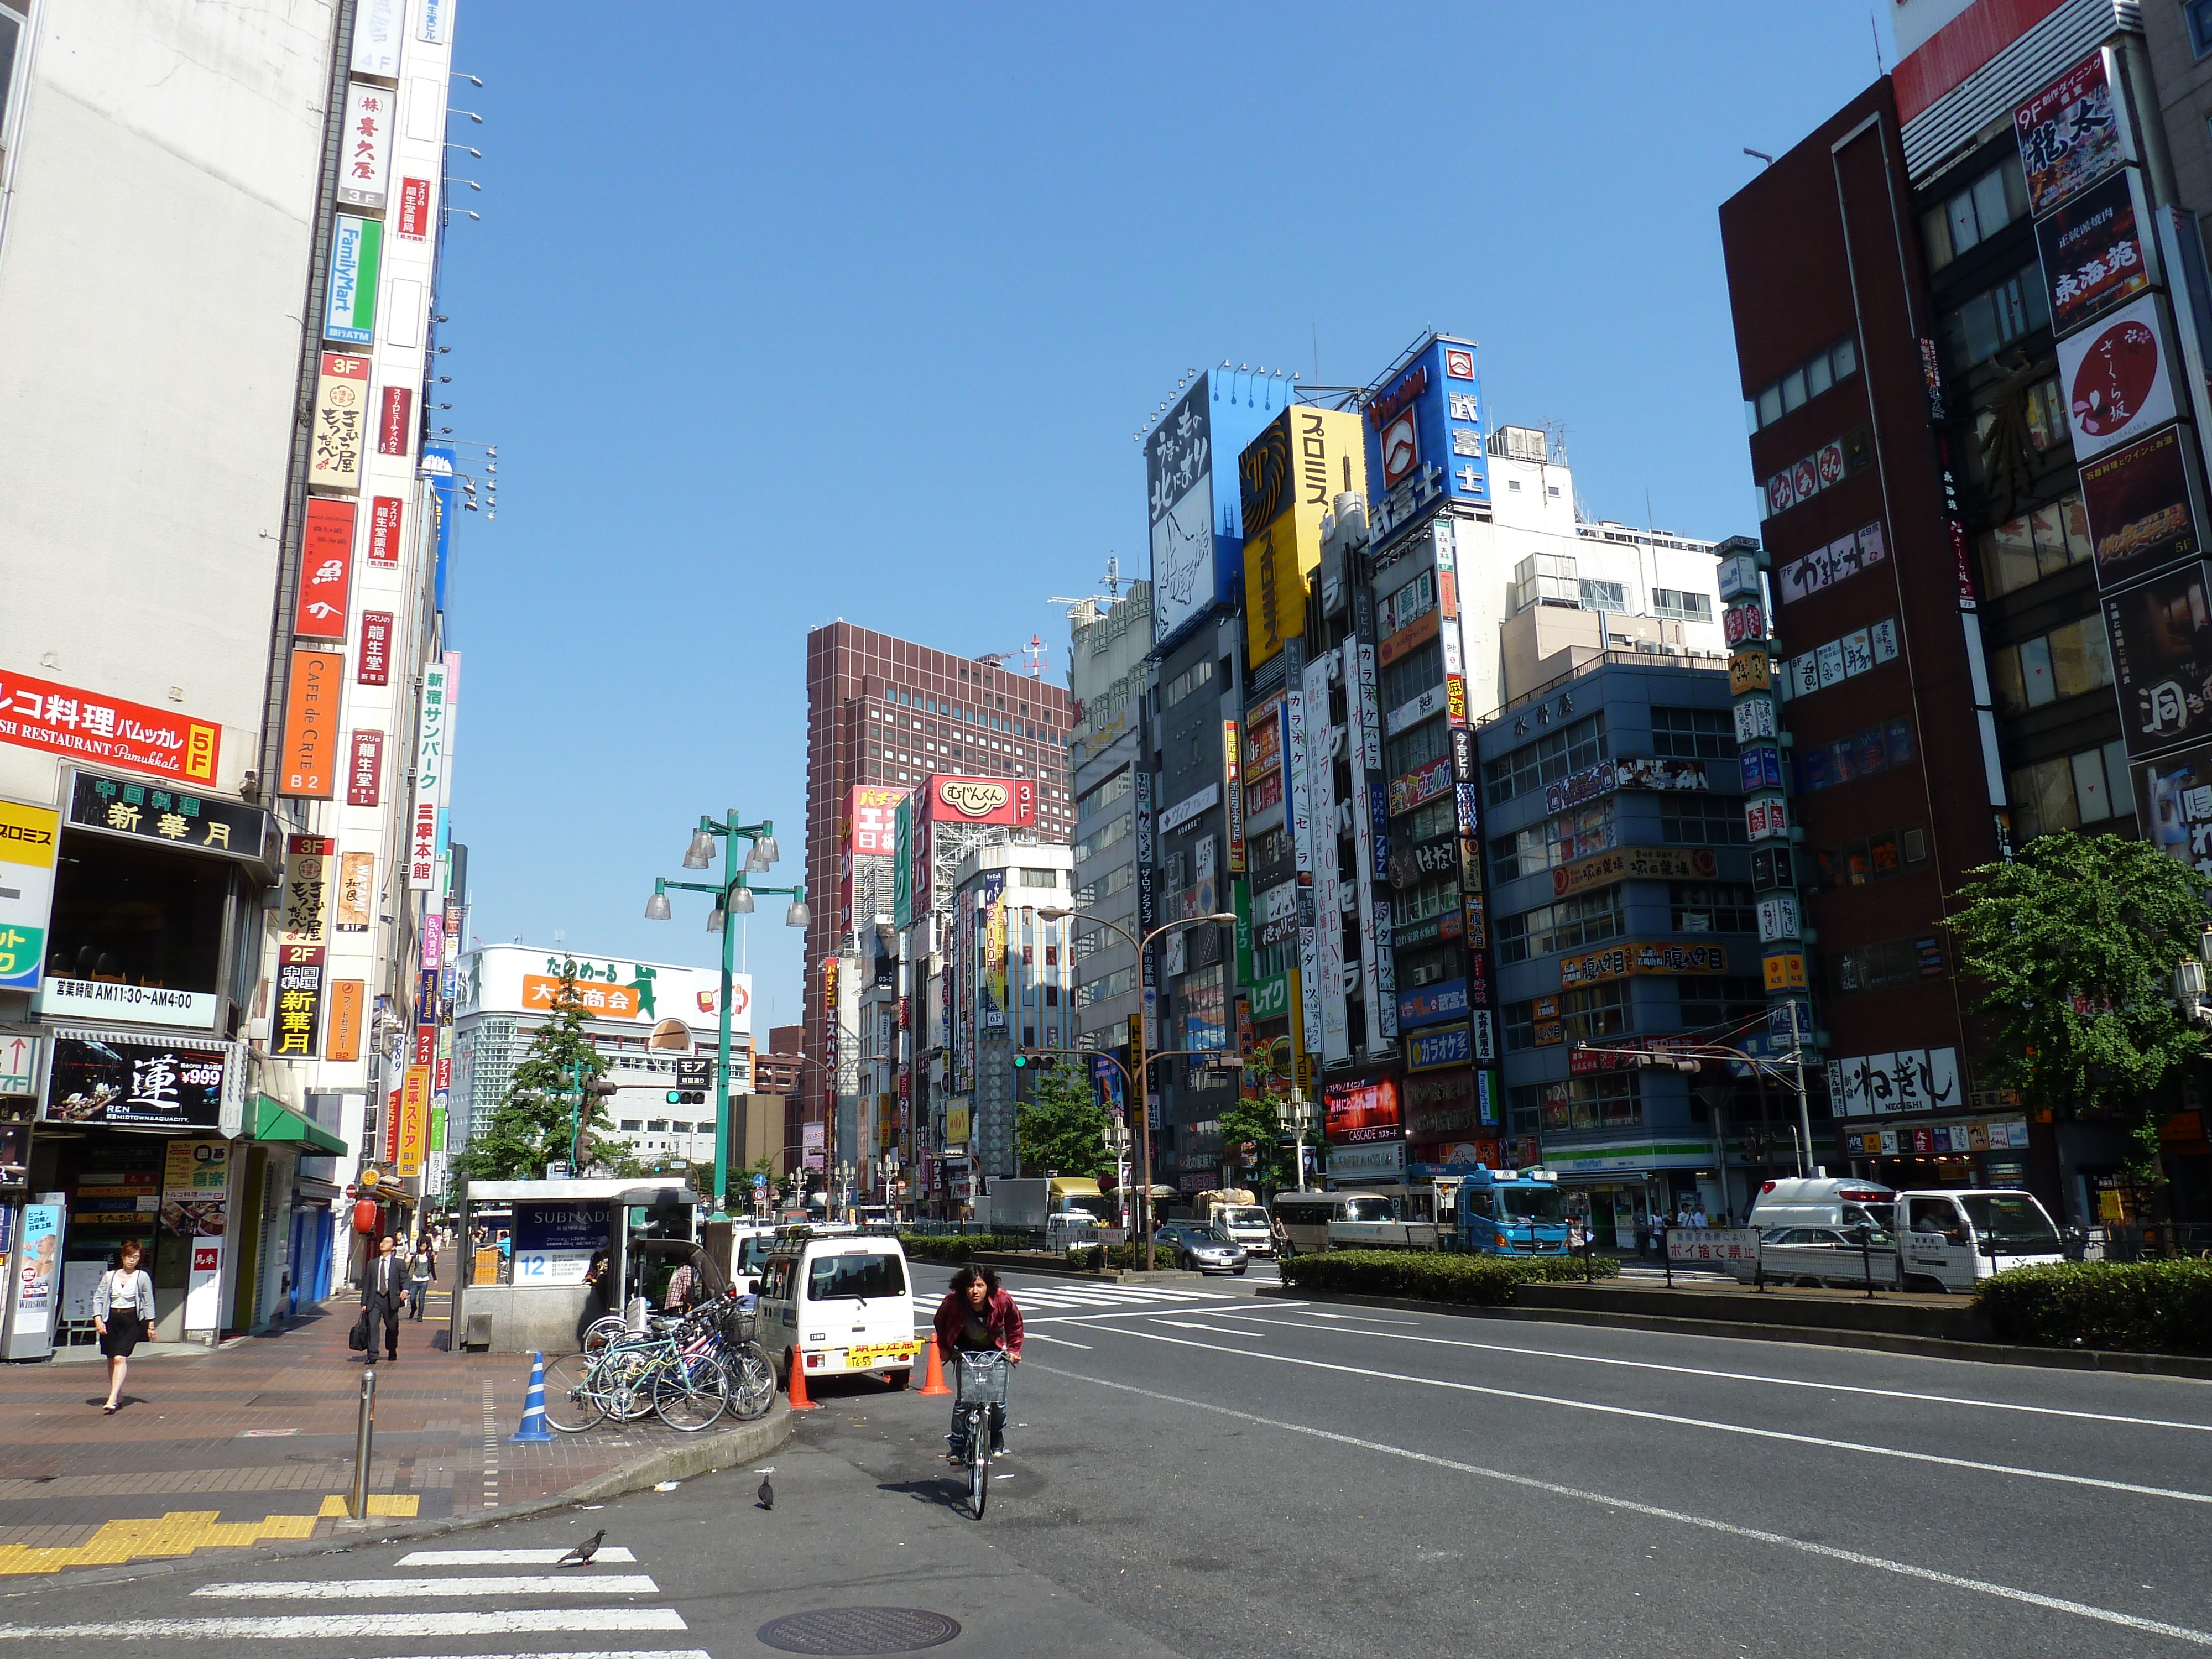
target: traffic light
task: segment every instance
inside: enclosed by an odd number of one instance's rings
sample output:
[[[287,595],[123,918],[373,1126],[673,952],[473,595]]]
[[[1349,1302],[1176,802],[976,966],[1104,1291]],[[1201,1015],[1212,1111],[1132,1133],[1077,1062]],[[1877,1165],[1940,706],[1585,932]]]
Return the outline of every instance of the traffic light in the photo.
[[[1016,1070],[1024,1069],[1029,1062],[1029,1055],[1018,1050],[1012,1057],[1012,1065]]]
[[[668,1090],[665,1095],[666,1103],[672,1105],[701,1105],[705,1103],[705,1091],[689,1090]]]

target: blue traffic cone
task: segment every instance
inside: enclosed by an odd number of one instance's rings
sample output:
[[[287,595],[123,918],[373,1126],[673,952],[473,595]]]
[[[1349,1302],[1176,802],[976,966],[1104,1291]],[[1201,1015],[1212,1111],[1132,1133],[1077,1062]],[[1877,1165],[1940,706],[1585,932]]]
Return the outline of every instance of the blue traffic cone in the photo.
[[[556,1437],[547,1425],[544,1405],[544,1370],[542,1352],[533,1354],[533,1366],[526,1395],[525,1409],[518,1431],[510,1437],[510,1443],[550,1442]]]

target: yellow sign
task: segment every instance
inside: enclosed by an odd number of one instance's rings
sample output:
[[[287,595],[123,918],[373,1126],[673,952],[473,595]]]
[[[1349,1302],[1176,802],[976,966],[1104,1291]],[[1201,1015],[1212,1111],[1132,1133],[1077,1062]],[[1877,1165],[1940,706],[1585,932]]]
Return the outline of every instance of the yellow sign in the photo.
[[[1305,405],[1291,405],[1265,429],[1240,455],[1241,494],[1247,538],[1245,549],[1246,623],[1249,662],[1255,668],[1279,652],[1285,641],[1304,632],[1308,579],[1321,560],[1321,518],[1340,492],[1365,492],[1364,434],[1358,415]]]
[[[1723,945],[1653,942],[1626,944],[1563,959],[1559,966],[1562,988],[1636,975],[1713,975],[1727,973],[1727,953]]]
[[[1710,848],[1629,848],[1614,849],[1556,868],[1552,872],[1555,898],[1627,879],[1715,878],[1717,870],[1716,857]]]
[[[1736,696],[1771,690],[1771,659],[1765,649],[1752,649],[1737,653],[1729,658],[1730,694]]]
[[[9,800],[0,800],[0,989],[28,991],[38,988],[46,955],[46,940],[54,880],[59,813],[54,809]]]
[[[905,1341],[893,1341],[850,1347],[844,1351],[846,1365],[852,1370],[868,1369],[890,1362],[910,1361],[918,1355],[923,1345],[921,1340]]]
[[[402,1180],[420,1176],[426,1148],[431,1085],[431,1066],[412,1066],[406,1068],[400,1103],[399,1146],[397,1174]]]
[[[970,1109],[966,1104],[947,1106],[945,1118],[945,1141],[948,1146],[965,1146],[969,1137]]]
[[[1805,958],[1802,953],[1791,952],[1766,957],[1763,962],[1765,989],[1771,992],[1806,988]]]

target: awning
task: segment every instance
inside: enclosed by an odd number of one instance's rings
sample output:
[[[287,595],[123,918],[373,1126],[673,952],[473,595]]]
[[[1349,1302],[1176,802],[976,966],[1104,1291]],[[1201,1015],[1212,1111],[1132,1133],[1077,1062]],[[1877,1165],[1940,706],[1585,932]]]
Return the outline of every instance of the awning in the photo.
[[[314,1123],[301,1114],[264,1094],[255,1095],[252,1139],[263,1142],[296,1144],[316,1155],[343,1156],[348,1148],[341,1137]]]

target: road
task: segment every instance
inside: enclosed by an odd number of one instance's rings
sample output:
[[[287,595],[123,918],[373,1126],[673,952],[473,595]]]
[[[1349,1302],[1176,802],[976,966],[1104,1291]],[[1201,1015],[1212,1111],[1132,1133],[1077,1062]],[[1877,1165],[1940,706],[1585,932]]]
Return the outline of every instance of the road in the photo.
[[[2212,1649],[2212,1384],[1937,1361],[1872,1352],[1299,1304],[1221,1279],[1141,1288],[1010,1279],[1030,1314],[1030,1352],[1015,1379],[1011,1444],[984,1522],[967,1520],[940,1453],[947,1402],[834,1382],[774,1463],[775,1510],[755,1508],[752,1470],[409,1548],[364,1541],[345,1556],[185,1564],[99,1585],[57,1582],[0,1598],[0,1659],[12,1639],[50,1659],[106,1655],[131,1637],[189,1655],[228,1641],[275,1659],[619,1654],[629,1659],[914,1650],[910,1646],[765,1645],[769,1620],[809,1609],[920,1608],[959,1622],[943,1654],[1113,1653],[1118,1659],[1265,1655],[1835,1656],[2155,1656]],[[576,1571],[422,1551],[556,1550],[599,1527],[635,1559]],[[918,1267],[914,1297],[923,1321],[948,1275]]]

